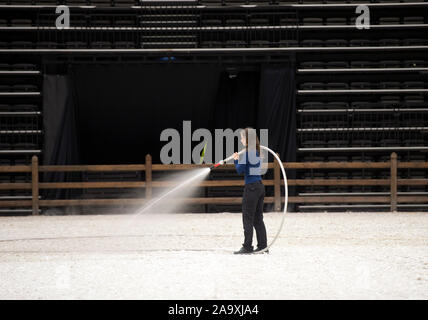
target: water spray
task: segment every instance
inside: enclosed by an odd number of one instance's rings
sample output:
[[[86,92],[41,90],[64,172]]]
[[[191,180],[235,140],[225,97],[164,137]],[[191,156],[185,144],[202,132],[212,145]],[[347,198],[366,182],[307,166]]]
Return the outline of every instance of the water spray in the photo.
[[[287,178],[284,167],[282,163],[280,158],[269,148],[261,145],[260,148],[266,150],[274,156],[274,157],[278,162],[281,168],[282,173],[284,180],[285,191],[284,200],[284,207],[283,214],[279,228],[273,239],[267,246],[267,247],[259,251],[255,252],[256,253],[263,253],[269,249],[275,242],[279,236],[280,233],[283,227],[286,212],[288,203],[288,189]],[[224,164],[233,159],[233,155],[232,155],[227,158],[220,161],[214,165],[210,167],[211,170],[220,166]],[[246,149],[244,149],[240,151],[239,150],[238,155],[239,155],[246,151]]]

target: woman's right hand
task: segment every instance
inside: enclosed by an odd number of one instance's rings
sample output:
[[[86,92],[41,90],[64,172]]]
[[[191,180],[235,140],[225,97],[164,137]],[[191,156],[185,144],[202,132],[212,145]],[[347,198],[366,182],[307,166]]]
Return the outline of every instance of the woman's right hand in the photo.
[[[233,159],[235,160],[239,160],[239,155],[236,151],[233,155]]]

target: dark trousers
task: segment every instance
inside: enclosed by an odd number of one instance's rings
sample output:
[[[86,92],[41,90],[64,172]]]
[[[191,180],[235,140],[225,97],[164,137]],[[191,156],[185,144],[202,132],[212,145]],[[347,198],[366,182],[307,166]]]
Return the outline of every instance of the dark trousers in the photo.
[[[244,189],[242,206],[243,220],[244,236],[245,238],[243,246],[248,249],[252,249],[253,231],[253,227],[256,231],[256,235],[258,244],[258,247],[263,248],[267,246],[267,242],[266,229],[263,220],[263,207],[265,192],[265,188],[261,181],[257,182],[251,183],[245,185]]]

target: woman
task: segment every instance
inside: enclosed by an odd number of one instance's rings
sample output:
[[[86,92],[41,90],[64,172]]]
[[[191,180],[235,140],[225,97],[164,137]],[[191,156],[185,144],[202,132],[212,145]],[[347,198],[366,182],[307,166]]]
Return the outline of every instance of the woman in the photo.
[[[254,129],[247,128],[241,131],[241,143],[245,146],[246,150],[241,156],[234,152],[234,161],[237,172],[245,175],[245,184],[242,203],[243,224],[244,232],[244,242],[242,247],[239,251],[233,252],[236,254],[246,254],[259,251],[267,247],[266,229],[263,220],[263,207],[265,192],[260,173],[261,171],[260,146],[259,140]],[[257,249],[253,250],[252,242],[253,238],[253,227],[256,231],[257,241]]]

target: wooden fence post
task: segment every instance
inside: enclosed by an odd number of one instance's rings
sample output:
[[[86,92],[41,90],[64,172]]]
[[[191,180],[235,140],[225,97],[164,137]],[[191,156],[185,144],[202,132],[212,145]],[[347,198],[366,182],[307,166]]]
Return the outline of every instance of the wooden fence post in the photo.
[[[391,165],[390,170],[390,192],[391,196],[390,203],[390,208],[391,212],[397,211],[397,155],[394,151],[391,155],[390,161]]]
[[[145,160],[145,164],[146,190],[146,199],[150,199],[152,196],[152,159],[150,154],[147,154]]]
[[[38,158],[35,154],[32,158],[32,167],[31,165],[32,178],[31,183],[32,181],[32,214],[34,215],[38,215],[39,213],[39,187],[38,162]]]
[[[280,174],[281,176],[280,170],[280,166],[277,160],[274,158],[274,206],[275,211],[281,211],[281,188],[280,181],[281,183]]]

